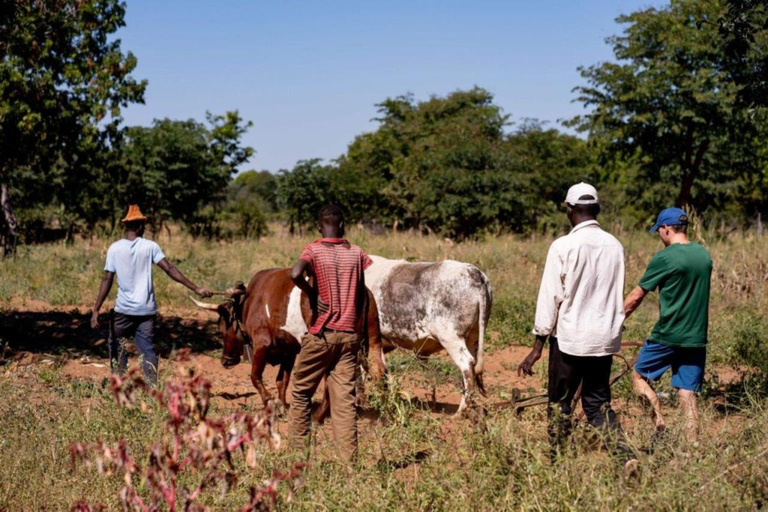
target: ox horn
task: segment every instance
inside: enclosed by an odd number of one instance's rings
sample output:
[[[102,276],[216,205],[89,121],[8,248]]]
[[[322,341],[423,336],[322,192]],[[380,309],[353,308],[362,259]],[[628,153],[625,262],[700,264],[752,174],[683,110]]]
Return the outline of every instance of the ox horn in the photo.
[[[246,290],[242,282],[238,282],[235,287],[231,287],[223,291],[213,291],[212,294],[215,295],[227,296],[233,298],[245,294]]]
[[[188,297],[199,307],[203,309],[214,311],[218,311],[219,306],[215,304],[207,303],[199,301],[190,296]]]

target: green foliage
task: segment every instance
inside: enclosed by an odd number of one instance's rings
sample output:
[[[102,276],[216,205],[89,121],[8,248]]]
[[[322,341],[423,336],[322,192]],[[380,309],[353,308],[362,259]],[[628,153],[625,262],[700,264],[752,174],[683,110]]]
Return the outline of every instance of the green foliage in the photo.
[[[123,203],[139,203],[157,229],[161,229],[168,219],[180,220],[189,225],[194,233],[215,236],[218,231],[214,225],[232,175],[236,172],[237,167],[253,154],[253,148],[242,146],[240,140],[251,123],[244,123],[238,112],[229,112],[222,116],[208,115],[209,127],[195,121],[156,120],[151,127],[130,127],[126,133],[126,143],[121,151],[125,164],[115,191],[123,199]]]
[[[114,34],[124,25],[125,5],[118,0],[57,0],[53,2],[10,2],[0,13],[0,162],[0,188],[19,209],[19,231],[30,243],[81,232],[114,231],[127,203],[138,202],[159,230],[171,219],[182,221],[196,236],[258,238],[266,233],[268,220],[285,219],[293,234],[313,225],[318,207],[335,202],[346,209],[349,222],[375,227],[411,230],[464,240],[503,233],[560,232],[567,228],[560,203],[568,186],[586,180],[598,186],[606,215],[629,226],[647,225],[659,209],[673,203],[690,206],[706,225],[740,228],[768,210],[768,111],[765,79],[768,55],[768,8],[759,0],[675,0],[662,8],[647,8],[618,18],[624,32],[608,38],[616,60],[580,69],[587,83],[575,90],[588,111],[568,124],[589,134],[589,142],[528,119],[515,128],[489,91],[478,87],[420,101],[409,94],[388,98],[378,104],[377,129],[355,137],[344,154],[329,163],[309,158],[276,175],[251,170],[231,179],[254,153],[241,139],[251,125],[235,111],[207,118],[207,123],[162,119],[147,127],[122,128],[120,108],[142,100],[146,84],[132,78],[136,57],[123,51]],[[7,249],[16,221],[8,208],[2,223]]]
[[[291,233],[298,229],[300,231],[303,226],[314,225],[319,208],[328,202],[332,202],[331,192],[332,188],[328,178],[329,170],[328,166],[322,166],[319,159],[299,161],[291,171],[281,171],[277,178],[277,192],[279,204],[287,215]]]
[[[579,100],[592,111],[571,121],[572,125],[587,131],[602,157],[601,163],[608,168],[610,180],[652,210],[673,203],[703,211],[710,206],[739,201],[744,185],[758,175],[765,174],[764,143],[756,143],[766,126],[765,113],[743,108],[741,99],[742,81],[728,53],[727,44],[718,34],[718,21],[727,13],[722,0],[678,0],[663,8],[650,8],[617,18],[626,27],[622,35],[609,37],[617,62],[608,62],[580,69],[589,84],[578,88]],[[630,174],[622,175],[623,160],[637,160]]]
[[[87,155],[102,151],[118,138],[121,108],[131,103],[142,102],[146,81],[137,82],[131,75],[136,65],[136,58],[130,53],[123,54],[120,41],[112,36],[124,24],[125,4],[117,0],[58,0],[50,2],[4,2],[0,14],[0,51],[4,57],[0,60],[0,184],[10,186],[10,199],[18,204],[46,204],[54,199],[71,208],[82,198],[82,186],[97,198],[100,191],[91,189]],[[14,219],[6,212],[5,229],[8,234]]]
[[[265,214],[275,214],[279,209],[277,201],[277,180],[275,175],[268,171],[264,170],[260,171],[250,170],[239,173],[231,183],[227,194],[229,201],[254,201]]]
[[[584,141],[529,120],[511,135],[504,132],[508,120],[489,92],[478,88],[418,102],[411,96],[402,96],[379,103],[380,125],[376,131],[358,136],[335,165],[321,165],[318,160],[301,161],[291,172],[283,171],[278,181],[278,195],[292,225],[310,225],[318,208],[329,201],[346,206],[351,220],[436,232],[461,240],[486,232],[527,232],[544,220],[543,227],[557,222],[545,219],[557,211],[565,190],[575,181],[589,178],[594,163]]]
[[[565,193],[570,186],[581,181],[599,183],[601,178],[593,153],[583,139],[573,136],[564,134],[535,120],[526,119],[518,129],[508,137],[506,142],[513,171],[523,177],[519,187],[513,191],[525,209],[517,214],[521,224],[513,231],[524,232],[535,226],[541,231],[558,232],[567,227],[567,221],[562,208]],[[601,195],[604,204],[611,199],[609,195]]]
[[[719,34],[723,41],[728,66],[741,89],[738,94],[740,103],[747,107],[768,106],[768,36],[768,6],[764,0],[726,0],[727,9],[717,23]]]
[[[258,239],[268,233],[267,219],[275,216],[278,210],[276,186],[277,182],[276,176],[268,171],[260,171],[250,170],[240,173],[230,184],[227,191],[227,198],[223,209],[231,224],[236,225],[235,232],[240,237]]]
[[[725,359],[732,364],[742,369],[744,378],[752,389],[764,393],[768,392],[768,323],[763,316],[748,312],[737,315],[733,322],[734,328],[732,341],[727,347],[725,353]]]
[[[367,154],[358,146],[368,141],[355,142],[350,149],[349,167],[357,168],[358,174],[367,172],[387,181],[383,191],[390,217],[406,227],[424,228],[458,238],[465,238],[484,228],[509,220],[517,209],[513,192],[518,181],[507,171],[503,129],[509,120],[493,102],[493,96],[483,89],[475,88],[468,91],[457,91],[444,98],[433,97],[428,101],[416,102],[412,96],[402,96],[379,103],[380,127],[374,135],[384,147],[380,149],[373,147],[373,154]],[[377,167],[361,168],[358,163],[378,163]]]
[[[254,238],[258,239],[268,233],[267,219],[256,201],[250,200],[237,201],[232,207],[232,211],[238,225],[238,234],[244,238]]]

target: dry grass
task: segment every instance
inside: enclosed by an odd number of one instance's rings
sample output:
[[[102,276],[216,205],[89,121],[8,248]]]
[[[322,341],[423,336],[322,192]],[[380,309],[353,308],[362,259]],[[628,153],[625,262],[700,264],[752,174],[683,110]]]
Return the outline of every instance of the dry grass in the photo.
[[[321,428],[311,471],[291,503],[281,502],[285,509],[458,510],[474,509],[597,510],[746,510],[764,507],[768,498],[768,463],[762,453],[768,445],[768,420],[762,380],[752,379],[752,387],[735,384],[725,408],[712,380],[702,399],[703,436],[697,448],[684,443],[672,415],[673,436],[668,446],[653,456],[643,456],[640,480],[624,482],[608,456],[588,448],[584,433],[577,435],[575,453],[553,465],[548,462],[544,410],[529,410],[520,418],[505,410],[491,412],[481,425],[432,412],[421,401],[405,401],[401,394],[413,377],[436,381],[454,379],[451,366],[438,359],[424,370],[408,356],[397,355],[389,360],[395,379],[389,390],[372,392],[370,417],[363,421],[360,464],[350,468],[337,464],[330,453],[329,429]],[[121,482],[69,465],[67,447],[74,442],[126,438],[134,451],[144,448],[159,433],[163,415],[116,409],[104,388],[90,380],[63,378],[59,369],[35,365],[26,368],[0,369],[0,508],[11,510],[64,509],[82,497],[116,507],[115,493]],[[400,234],[377,236],[355,229],[349,237],[373,254],[419,260],[455,259],[474,263],[489,275],[495,291],[489,341],[491,353],[509,344],[528,344],[536,293],[550,239],[503,237],[458,245],[436,238]],[[742,235],[707,241],[715,262],[711,317],[710,371],[725,364],[738,364],[740,369],[763,363],[747,359],[768,352],[768,322],[763,313],[768,305],[768,268],[764,261],[768,240]],[[43,301],[57,306],[90,305],[95,296],[109,240],[94,239],[73,244],[22,248],[16,260],[0,262],[0,301],[23,309],[23,301]],[[259,242],[205,243],[177,234],[159,239],[168,256],[192,279],[212,288],[225,288],[237,280],[246,280],[258,269],[291,264],[311,237],[292,238],[276,230],[273,235]],[[274,468],[287,468],[297,455],[286,451],[265,454],[257,470],[250,470],[235,492],[208,494],[206,503],[214,509],[231,509],[245,502],[243,490],[271,475]],[[641,448],[648,441],[651,425],[646,412],[632,396],[625,381],[617,386],[615,402],[632,443]],[[662,247],[651,235],[618,233],[628,252],[628,289],[636,283],[651,255]],[[163,315],[188,313],[187,291],[156,272],[155,283]],[[628,324],[627,339],[640,340],[649,333],[657,313],[653,295]],[[214,400],[214,417],[238,406]],[[492,400],[501,399],[503,390],[496,389]]]

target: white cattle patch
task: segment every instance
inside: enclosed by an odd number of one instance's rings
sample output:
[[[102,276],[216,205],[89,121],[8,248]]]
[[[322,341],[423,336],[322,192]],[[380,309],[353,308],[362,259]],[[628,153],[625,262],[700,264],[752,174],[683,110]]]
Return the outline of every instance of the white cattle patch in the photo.
[[[469,264],[450,260],[434,263],[426,262],[412,263],[401,260],[392,260],[372,255],[373,264],[365,272],[366,284],[373,294],[378,306],[381,334],[383,338],[396,345],[428,355],[443,347],[463,374],[464,389],[459,411],[466,407],[467,396],[474,387],[475,375],[481,376],[483,365],[483,337],[492,299],[490,284],[486,276],[477,268]],[[468,349],[467,340],[472,338],[477,339],[476,356]]]
[[[291,335],[300,342],[308,331],[307,325],[305,323],[301,311],[300,301],[301,299],[301,290],[295,286],[291,292],[287,309],[285,325],[280,328]]]
[[[268,304],[265,304],[265,309],[266,315],[268,319],[271,318]]]
[[[374,294],[374,298],[378,301],[380,296],[381,285],[386,281],[394,268],[401,264],[407,263],[405,260],[391,260],[375,255],[369,255],[373,263],[364,271],[366,287]]]

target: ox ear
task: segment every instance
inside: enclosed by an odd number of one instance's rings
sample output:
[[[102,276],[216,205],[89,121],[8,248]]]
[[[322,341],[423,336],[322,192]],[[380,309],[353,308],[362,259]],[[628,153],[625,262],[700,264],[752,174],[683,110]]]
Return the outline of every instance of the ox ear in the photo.
[[[233,300],[234,305],[237,313],[241,313],[241,309],[243,304],[245,300],[246,291],[246,287],[242,281],[238,281],[233,288],[230,289],[232,293],[230,295]]]
[[[235,286],[226,290],[226,291],[222,293],[227,295],[231,298],[238,298],[244,296],[246,293],[246,287],[242,281],[238,281]]]

